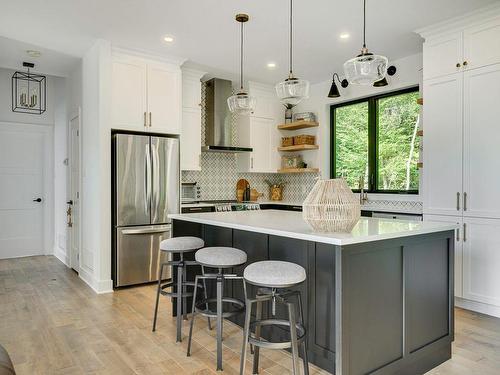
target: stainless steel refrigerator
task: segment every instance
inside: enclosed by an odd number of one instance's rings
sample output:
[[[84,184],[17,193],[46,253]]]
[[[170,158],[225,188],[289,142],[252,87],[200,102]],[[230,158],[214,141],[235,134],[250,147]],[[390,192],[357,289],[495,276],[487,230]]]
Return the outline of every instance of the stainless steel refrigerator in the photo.
[[[179,142],[177,138],[120,133],[115,133],[113,137],[113,250],[112,269],[114,286],[118,287],[152,282],[158,279],[158,268],[161,261],[160,256],[159,245],[162,240],[170,237],[171,225],[167,214],[179,212],[179,188],[180,184],[179,159]]]

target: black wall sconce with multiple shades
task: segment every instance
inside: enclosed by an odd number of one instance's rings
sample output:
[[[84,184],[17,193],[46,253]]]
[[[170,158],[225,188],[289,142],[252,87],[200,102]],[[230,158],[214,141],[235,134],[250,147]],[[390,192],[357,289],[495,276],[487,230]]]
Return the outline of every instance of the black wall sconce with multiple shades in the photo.
[[[46,110],[46,76],[30,72],[30,69],[34,68],[34,63],[23,62],[23,67],[27,67],[27,72],[17,71],[12,75],[12,111],[14,112],[34,114],[43,114]]]
[[[337,98],[341,96],[337,85],[335,79],[336,77],[339,83],[340,83],[342,88],[346,88],[349,86],[349,82],[345,79],[341,80],[337,73],[333,73],[332,83],[328,95],[329,98]],[[373,83],[373,87],[383,87],[389,85],[387,80],[385,76],[382,80],[377,81]],[[395,75],[397,70],[395,66],[392,65],[387,68],[387,76],[391,76]]]

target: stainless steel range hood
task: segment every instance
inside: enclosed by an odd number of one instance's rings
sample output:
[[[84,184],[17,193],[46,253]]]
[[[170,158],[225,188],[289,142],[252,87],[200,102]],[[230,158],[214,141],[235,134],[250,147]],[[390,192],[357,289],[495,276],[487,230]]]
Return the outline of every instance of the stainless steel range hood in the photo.
[[[205,146],[202,146],[202,151],[207,152],[237,153],[244,152],[252,152],[253,148],[241,147],[232,144],[232,118],[227,104],[227,100],[232,94],[232,86],[231,81],[215,78],[206,82],[206,87],[205,110],[206,114],[205,135]]]

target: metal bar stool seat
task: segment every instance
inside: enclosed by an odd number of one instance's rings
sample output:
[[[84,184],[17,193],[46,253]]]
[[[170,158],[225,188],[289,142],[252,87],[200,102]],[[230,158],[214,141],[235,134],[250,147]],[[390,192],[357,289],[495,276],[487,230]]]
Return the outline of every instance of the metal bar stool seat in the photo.
[[[176,322],[177,333],[176,340],[178,342],[182,341],[182,319],[187,320],[187,298],[192,297],[195,293],[187,291],[187,287],[199,288],[204,289],[204,286],[191,281],[186,281],[186,273],[184,270],[186,266],[198,265],[197,261],[188,261],[184,260],[184,253],[193,252],[203,247],[205,242],[201,239],[196,237],[185,236],[187,237],[177,237],[171,238],[161,241],[160,246],[160,251],[179,255],[179,260],[172,260],[165,262],[160,265],[156,300],[153,324],[153,333],[156,329],[156,326],[159,303],[159,296],[162,295],[177,299]],[[177,281],[172,280],[162,284],[162,279],[163,271],[165,266],[177,267]]]
[[[199,280],[216,280],[216,298],[205,298],[200,301],[196,301],[196,288],[194,289],[193,306],[193,314],[191,322],[188,341],[187,356],[191,356],[191,349],[192,335],[195,317],[198,314],[207,317],[216,319],[217,323],[217,370],[222,370],[222,341],[223,319],[245,312],[245,302],[235,298],[223,296],[223,285],[225,280],[243,280],[242,276],[230,274],[224,274],[222,269],[226,269],[239,266],[246,263],[247,259],[246,253],[239,249],[228,247],[208,247],[196,251],[195,258],[197,263],[203,266],[218,269],[218,273],[204,273],[195,277],[195,284],[198,284]],[[211,310],[208,304],[216,302],[216,310]],[[243,282],[245,299],[246,297],[246,289]]]
[[[290,291],[286,289],[300,284],[306,280],[306,272],[304,268],[294,263],[281,261],[261,261],[248,265],[244,271],[244,283],[249,283],[262,288],[260,288],[255,299],[246,299],[246,311],[242,352],[240,366],[240,374],[245,374],[247,344],[250,343],[254,349],[253,373],[258,374],[259,358],[259,348],[274,349],[292,349],[292,364],[293,374],[300,374],[298,363],[299,359],[298,350],[300,344],[303,351],[303,357],[304,375],[309,373],[307,353],[307,332],[305,326],[301,296],[299,291]],[[261,329],[266,326],[283,326],[290,336],[290,341],[269,341],[261,338]],[[276,303],[285,304],[288,309],[288,320],[274,318],[262,319],[262,302],[271,302],[272,317],[276,316]],[[251,322],[252,305],[256,303],[256,320]],[[292,299],[296,299],[298,303],[299,318],[297,321],[295,306]]]

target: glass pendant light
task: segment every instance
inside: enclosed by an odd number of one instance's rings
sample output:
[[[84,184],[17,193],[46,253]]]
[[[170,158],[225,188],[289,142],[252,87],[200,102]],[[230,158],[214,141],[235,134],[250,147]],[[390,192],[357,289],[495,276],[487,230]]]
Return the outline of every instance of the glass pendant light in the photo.
[[[281,102],[288,110],[295,106],[302,100],[309,97],[309,82],[295,77],[293,74],[292,62],[293,58],[293,0],[290,0],[290,31],[289,50],[290,54],[289,59],[289,73],[288,78],[276,85],[275,87],[277,95]]]
[[[256,101],[255,97],[250,96],[247,91],[244,90],[243,85],[243,30],[243,24],[249,20],[249,16],[246,14],[237,14],[235,17],[236,21],[240,23],[241,27],[240,36],[241,36],[240,53],[240,89],[236,94],[232,96],[227,99],[228,106],[231,112],[241,115],[248,115],[252,113],[255,109]]]
[[[385,56],[377,55],[368,52],[366,45],[366,0],[364,0],[363,21],[363,46],[361,52],[361,54],[349,60],[344,63],[344,70],[346,78],[349,82],[349,83],[363,85],[371,85],[378,81],[382,80],[385,78],[388,61]]]

